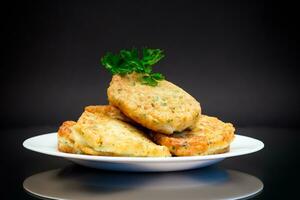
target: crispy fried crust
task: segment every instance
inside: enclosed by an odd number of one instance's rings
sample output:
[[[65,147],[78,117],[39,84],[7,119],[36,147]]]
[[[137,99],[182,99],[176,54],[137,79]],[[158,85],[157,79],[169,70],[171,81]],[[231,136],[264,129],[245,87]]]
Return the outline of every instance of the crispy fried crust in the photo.
[[[77,123],[74,121],[66,121],[59,127],[58,134],[58,150],[62,152],[71,153],[76,153],[76,152],[74,148],[74,140],[71,133],[72,133],[71,127],[72,127]]]
[[[139,80],[141,75],[139,74],[134,73],[122,76],[118,75],[114,75],[107,91],[110,104],[115,106],[118,108],[127,116],[138,123],[147,128],[155,131],[167,134],[171,134],[176,131],[182,131],[195,123],[201,111],[200,104],[189,94],[179,87],[165,80],[159,82],[156,87],[141,84]]]
[[[205,115],[201,115],[195,125],[191,129],[190,131],[185,131],[180,133],[176,133],[172,135],[167,135],[155,132],[152,132],[153,140],[158,144],[168,147],[172,155],[179,156],[209,155],[214,154],[223,153],[229,151],[229,147],[234,137],[234,133],[235,129],[231,123],[225,123],[221,121],[214,117],[210,117]]]
[[[87,111],[91,113],[101,115],[105,115],[111,118],[120,120],[125,122],[134,123],[136,123],[132,121],[132,120],[125,115],[117,108],[111,105],[93,105],[85,107],[85,111]]]
[[[69,121],[63,123],[58,132],[58,150],[63,152],[107,156],[139,156],[143,157],[147,156],[154,157],[162,157],[171,156],[168,148],[155,144],[141,131],[126,122],[118,120],[124,116],[116,109],[111,106],[95,106],[93,107],[87,107],[77,122]]]

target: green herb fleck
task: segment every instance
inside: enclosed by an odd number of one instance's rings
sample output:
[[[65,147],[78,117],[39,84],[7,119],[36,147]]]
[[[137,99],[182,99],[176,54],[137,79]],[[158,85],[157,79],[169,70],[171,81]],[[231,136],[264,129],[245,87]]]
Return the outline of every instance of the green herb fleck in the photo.
[[[165,102],[161,103],[161,106],[167,106],[167,104],[168,103]]]

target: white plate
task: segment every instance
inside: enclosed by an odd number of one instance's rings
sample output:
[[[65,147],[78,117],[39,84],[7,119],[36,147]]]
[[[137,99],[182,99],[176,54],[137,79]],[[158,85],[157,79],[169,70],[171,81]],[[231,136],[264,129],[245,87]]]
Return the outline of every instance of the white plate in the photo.
[[[111,170],[122,171],[175,171],[193,169],[207,166],[221,161],[226,158],[231,157],[238,156],[255,152],[261,150],[264,146],[263,142],[253,138],[239,135],[235,135],[235,138],[231,145],[229,152],[221,154],[202,156],[176,157],[122,157],[100,156],[96,156],[76,154],[65,153],[57,151],[57,133],[51,133],[37,136],[28,139],[23,142],[23,146],[28,149],[34,151],[41,153],[59,157],[62,157],[80,165],[94,168]]]

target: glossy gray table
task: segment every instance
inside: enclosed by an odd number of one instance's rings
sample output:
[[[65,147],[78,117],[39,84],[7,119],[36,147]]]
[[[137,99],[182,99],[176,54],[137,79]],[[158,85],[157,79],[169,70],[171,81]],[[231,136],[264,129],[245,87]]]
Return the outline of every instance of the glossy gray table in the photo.
[[[239,199],[253,196],[260,192],[263,188],[262,182],[257,178],[248,174],[232,170],[225,170],[215,166],[196,170],[178,172],[160,173],[127,173],[97,170],[93,169],[89,169],[79,166],[71,165],[62,169],[48,171],[36,174],[26,179],[23,184],[26,191],[35,196],[52,199],[94,200],[114,200],[123,199],[127,200],[138,199],[148,200],[157,199],[171,200],[182,199]]]

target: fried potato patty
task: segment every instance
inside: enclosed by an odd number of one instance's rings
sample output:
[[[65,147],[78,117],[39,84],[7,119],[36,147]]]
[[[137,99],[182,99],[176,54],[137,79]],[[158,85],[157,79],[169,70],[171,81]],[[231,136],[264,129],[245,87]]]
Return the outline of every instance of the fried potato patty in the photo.
[[[89,154],[90,155],[119,156],[162,157],[172,156],[167,148],[156,144],[151,141],[146,134],[142,132],[133,126],[125,122],[118,119],[122,114],[119,115],[114,108],[106,107],[95,107],[92,109],[93,113],[85,110],[77,122],[69,121],[63,123],[58,132],[58,150],[69,153]],[[114,113],[115,114],[113,118],[109,116]],[[88,110],[93,107],[90,107],[85,109]],[[107,112],[100,113],[103,111],[109,111]]]
[[[72,132],[72,130],[71,128],[77,123],[74,121],[66,121],[59,127],[58,134],[58,150],[62,152],[71,153],[79,153],[82,151],[74,149],[74,140]]]
[[[155,132],[152,132],[153,140],[158,144],[168,147],[172,155],[179,156],[184,156],[207,155],[216,154],[228,152],[230,144],[234,137],[234,133],[235,129],[231,123],[225,123],[215,117],[205,116],[207,115],[201,115],[198,119],[194,126],[191,127],[191,130],[184,131],[179,133],[175,133],[172,135],[167,135]]]
[[[85,111],[87,111],[97,115],[105,115],[111,118],[120,120],[125,122],[134,123],[132,124],[136,123],[133,121],[125,115],[117,108],[111,105],[90,105],[85,107]]]
[[[139,81],[141,74],[132,73],[132,74],[122,76],[118,75],[114,75],[107,91],[110,104],[117,107],[127,116],[138,123],[147,128],[165,134],[171,134],[176,131],[182,131],[195,123],[201,111],[199,102],[181,88],[165,80],[159,81],[158,85],[154,87],[148,85],[144,85]]]

